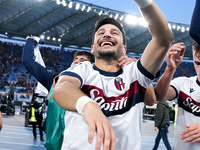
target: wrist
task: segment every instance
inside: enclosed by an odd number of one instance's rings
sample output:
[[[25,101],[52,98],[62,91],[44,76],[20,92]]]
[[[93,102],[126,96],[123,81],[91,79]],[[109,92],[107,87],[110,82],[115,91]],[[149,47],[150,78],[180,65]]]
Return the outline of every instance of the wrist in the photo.
[[[152,0],[134,0],[137,4],[139,7],[140,8],[144,8],[148,6],[152,3]]]
[[[90,102],[96,103],[96,102],[92,100],[92,99],[87,96],[83,96],[79,98],[76,103],[76,109],[79,114],[83,115],[84,112],[83,111],[86,104]]]
[[[172,68],[168,66],[166,66],[165,72],[167,72],[171,74],[174,74],[176,70],[175,68]]]

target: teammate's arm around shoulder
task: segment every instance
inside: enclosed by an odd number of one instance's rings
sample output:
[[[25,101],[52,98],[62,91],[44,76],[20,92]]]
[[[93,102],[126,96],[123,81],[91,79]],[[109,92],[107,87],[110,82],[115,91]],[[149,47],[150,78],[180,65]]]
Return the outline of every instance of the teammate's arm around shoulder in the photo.
[[[149,30],[152,36],[152,39],[147,46],[141,58],[141,63],[145,69],[154,75],[155,75],[160,68],[163,62],[171,43],[173,39],[173,35],[171,31],[168,26],[168,22],[166,21],[165,17],[162,12],[159,8],[153,1],[149,0],[135,0],[136,2],[139,1],[140,3],[144,1],[144,2],[148,2],[150,3],[148,6],[144,7],[141,8],[139,4],[139,6],[142,13],[146,21],[147,21]]]

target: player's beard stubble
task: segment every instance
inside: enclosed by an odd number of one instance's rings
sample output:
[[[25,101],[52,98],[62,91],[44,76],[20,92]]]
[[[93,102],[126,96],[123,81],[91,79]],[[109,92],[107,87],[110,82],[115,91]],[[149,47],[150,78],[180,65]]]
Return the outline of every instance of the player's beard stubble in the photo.
[[[94,53],[93,53],[96,59],[102,59],[104,61],[109,62],[107,63],[114,61],[118,61],[122,54],[122,47],[118,47],[117,50],[109,50],[105,51],[99,50],[94,50]]]

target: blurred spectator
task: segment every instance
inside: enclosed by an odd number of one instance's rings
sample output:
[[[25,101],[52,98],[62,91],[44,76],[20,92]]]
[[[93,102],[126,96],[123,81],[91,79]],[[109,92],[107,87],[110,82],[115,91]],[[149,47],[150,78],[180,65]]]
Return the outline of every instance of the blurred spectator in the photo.
[[[36,141],[37,139],[36,127],[38,124],[38,126],[40,133],[40,140],[43,141],[44,141],[43,137],[42,124],[42,104],[37,102],[36,99],[36,95],[34,95],[32,99],[32,101],[30,111],[29,118],[29,122],[31,122],[33,129],[33,133],[34,139],[32,140]]]
[[[170,116],[169,116],[171,108],[169,107],[168,102],[164,101],[163,102],[159,102],[157,105],[155,116],[155,125],[154,129],[155,131],[159,130],[157,136],[155,140],[155,144],[153,148],[153,150],[157,150],[160,142],[161,137],[163,141],[163,142],[165,145],[167,149],[168,150],[172,150],[172,149],[168,140],[168,129],[170,125]]]

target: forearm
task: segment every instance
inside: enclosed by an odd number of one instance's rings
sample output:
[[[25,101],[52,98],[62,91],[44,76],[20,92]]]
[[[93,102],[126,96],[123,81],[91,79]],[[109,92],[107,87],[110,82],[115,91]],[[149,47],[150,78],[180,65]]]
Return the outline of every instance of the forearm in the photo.
[[[164,15],[157,5],[153,2],[152,3],[152,4],[147,7],[141,9],[141,11],[144,17],[148,24],[148,27],[154,39],[155,37],[160,43],[157,44],[161,44],[165,46],[170,46],[171,42],[173,39],[173,35],[171,31],[168,26],[168,23]]]
[[[158,81],[155,87],[156,99],[158,101],[168,100],[170,98],[166,95],[168,95],[168,91],[170,86],[170,83],[174,74],[175,70],[176,69],[171,69],[167,67],[166,68],[163,74]]]
[[[57,84],[55,85],[54,90],[52,96],[56,103],[61,107],[66,110],[75,111],[76,111],[76,106],[77,100],[81,97],[86,95],[75,85],[68,81],[64,81],[66,82],[61,83],[57,85]]]
[[[154,89],[152,85],[149,85],[149,86],[146,91],[145,93],[144,102],[146,105],[151,106],[156,102],[156,97]]]
[[[148,24],[149,30],[152,36],[152,39],[147,46],[141,58],[141,63],[145,69],[154,75],[155,75],[162,65],[165,57],[172,41],[173,39],[173,35],[171,31],[168,26],[168,24],[165,18],[165,17],[161,11],[158,7],[153,1],[152,4],[146,7],[141,9],[141,11],[144,17]]]

